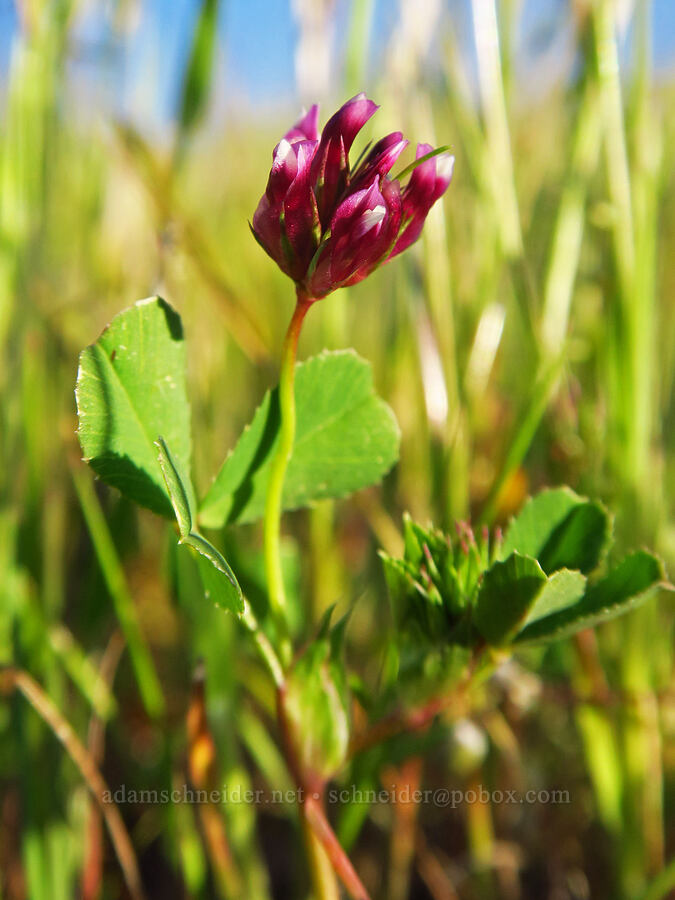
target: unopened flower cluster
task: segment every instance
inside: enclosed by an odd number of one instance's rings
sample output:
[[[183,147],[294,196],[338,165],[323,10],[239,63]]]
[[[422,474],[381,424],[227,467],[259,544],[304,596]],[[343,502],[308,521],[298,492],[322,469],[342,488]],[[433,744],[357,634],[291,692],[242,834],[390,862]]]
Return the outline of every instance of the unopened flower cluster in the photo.
[[[428,212],[451,182],[454,158],[446,153],[432,156],[415,167],[405,187],[388,174],[408,143],[399,131],[385,136],[374,145],[352,171],[349,162],[349,153],[356,136],[378,107],[362,93],[347,102],[330,118],[320,135],[318,131],[318,108],[315,104],[275,147],[267,188],[253,216],[252,229],[259,243],[307,297],[318,300],[340,287],[358,283],[382,263],[403,251],[419,237]],[[432,152],[432,146],[418,143],[416,156],[419,160]]]

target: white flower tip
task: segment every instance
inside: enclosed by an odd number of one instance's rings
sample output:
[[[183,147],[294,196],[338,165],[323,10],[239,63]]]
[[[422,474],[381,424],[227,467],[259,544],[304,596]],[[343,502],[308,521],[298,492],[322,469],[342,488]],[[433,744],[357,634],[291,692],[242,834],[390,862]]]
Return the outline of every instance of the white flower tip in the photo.
[[[386,214],[386,206],[379,204],[371,210],[367,210],[362,214],[360,225],[361,234],[370,230],[382,222]]]
[[[436,173],[438,177],[449,180],[452,178],[454,168],[455,158],[454,156],[444,154],[437,157],[436,162]]]
[[[275,160],[276,163],[285,164],[290,156],[294,152],[291,143],[286,138],[282,138],[278,145]]]

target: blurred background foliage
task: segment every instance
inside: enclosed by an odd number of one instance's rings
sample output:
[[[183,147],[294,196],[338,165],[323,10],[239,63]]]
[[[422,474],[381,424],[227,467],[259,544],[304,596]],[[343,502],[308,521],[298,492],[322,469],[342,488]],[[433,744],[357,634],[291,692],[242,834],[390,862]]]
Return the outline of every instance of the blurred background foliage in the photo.
[[[351,2],[101,2],[0,2],[0,454],[0,661],[31,673],[101,765],[110,787],[159,790],[199,780],[185,726],[194,666],[205,660],[207,714],[215,743],[217,784],[270,790],[291,784],[270,730],[272,695],[231,618],[204,604],[191,562],[176,555],[170,528],[94,482],[79,460],[73,392],[78,354],[123,306],[158,292],[181,312],[188,337],[196,484],[202,493],[275,375],[279,346],[293,303],[288,283],[252,240],[247,223],[264,188],[272,148],[304,103],[322,101],[324,114],[362,88],[381,105],[372,134],[401,129],[412,140],[451,144],[457,157],[454,182],[415,249],[361,284],[319,303],[308,318],[300,354],[351,345],[374,364],[376,387],[394,408],[403,433],[401,462],[381,488],[288,517],[287,559],[298,634],[308,636],[330,602],[354,608],[346,640],[349,663],[364,685],[377,684],[387,641],[388,603],[376,550],[399,551],[401,512],[448,527],[459,517],[496,526],[540,485],[564,483],[607,502],[616,513],[617,553],[648,543],[675,570],[674,482],[675,267],[673,16],[669,1],[568,0],[538,5],[514,0]],[[675,710],[672,606],[665,597],[615,624],[506,664],[466,720],[441,720],[423,737],[355,758],[344,784],[568,789],[569,805],[462,804],[457,809],[357,804],[330,812],[373,894],[391,898],[654,898],[667,896],[675,881]],[[123,896],[119,868],[81,778],[53,734],[16,693],[0,704],[0,890],[9,900]],[[232,860],[245,897],[298,897],[307,889],[292,808],[226,803],[217,813],[232,859],[221,859],[204,814],[186,804],[121,803],[150,897],[227,897]],[[219,536],[250,597],[262,592],[259,531],[253,527]]]

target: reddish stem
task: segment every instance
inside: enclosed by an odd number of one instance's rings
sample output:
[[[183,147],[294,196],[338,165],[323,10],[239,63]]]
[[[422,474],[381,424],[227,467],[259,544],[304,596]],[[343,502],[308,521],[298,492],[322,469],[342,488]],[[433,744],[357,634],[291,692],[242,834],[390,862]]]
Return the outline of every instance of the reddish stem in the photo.
[[[365,730],[362,734],[353,736],[350,747],[350,757],[400,734],[424,730],[440,714],[455,706],[458,713],[462,711],[466,696],[477,668],[483,648],[479,647],[469,663],[466,674],[459,684],[449,693],[445,693],[430,699],[422,706],[414,710],[397,709]]]
[[[318,839],[321,843],[336,873],[353,900],[370,900],[369,894],[360,879],[347,855],[341,846],[330,824],[327,819],[320,800],[315,799],[314,795],[307,795],[304,801],[304,813],[307,821]]]
[[[370,900],[369,896],[346,853],[340,844],[324,812],[322,799],[324,784],[315,774],[305,772],[297,756],[289,724],[285,712],[285,685],[281,685],[277,692],[277,715],[287,764],[298,788],[298,801],[301,807],[301,814],[316,838],[322,846],[335,872],[352,898],[356,900]]]

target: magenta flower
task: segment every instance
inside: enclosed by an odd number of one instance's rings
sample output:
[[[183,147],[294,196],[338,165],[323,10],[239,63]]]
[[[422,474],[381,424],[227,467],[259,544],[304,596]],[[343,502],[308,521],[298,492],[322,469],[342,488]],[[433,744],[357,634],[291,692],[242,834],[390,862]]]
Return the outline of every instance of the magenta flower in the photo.
[[[387,175],[408,143],[398,131],[388,135],[375,144],[354,170],[350,170],[348,155],[357,134],[378,107],[362,93],[347,102],[328,121],[320,136],[317,129],[318,109],[316,105],[284,136],[275,149],[267,188],[253,216],[252,230],[261,246],[307,297],[315,299],[325,296],[338,288],[359,282],[379,265],[407,248],[419,237],[428,212],[446,190],[452,178],[454,158],[445,152],[418,163],[405,187]],[[416,159],[433,152],[430,145],[418,143]]]

